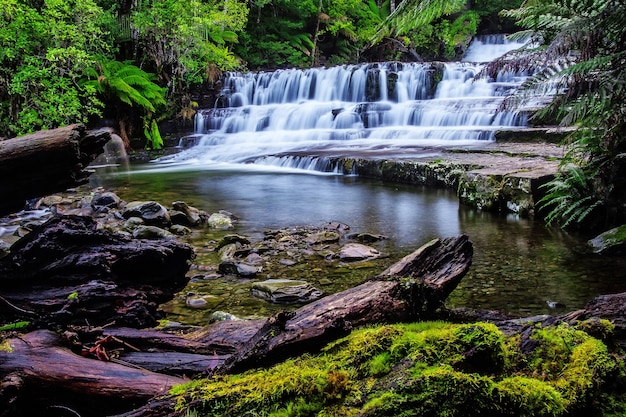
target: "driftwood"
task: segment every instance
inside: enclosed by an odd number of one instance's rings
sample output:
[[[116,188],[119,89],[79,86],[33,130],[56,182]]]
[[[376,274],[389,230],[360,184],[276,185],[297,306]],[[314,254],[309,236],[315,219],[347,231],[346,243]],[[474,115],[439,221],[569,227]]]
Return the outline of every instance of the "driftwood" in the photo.
[[[97,224],[91,217],[73,216],[59,216],[52,218],[15,243],[11,248],[9,255],[0,260],[0,318],[5,323],[23,319],[31,321],[42,327],[53,328],[70,324],[99,326],[112,323],[137,327],[155,326],[159,317],[158,306],[174,297],[189,282],[186,276],[193,253],[192,247],[175,240],[156,240],[134,239],[124,235],[98,230]]]
[[[83,125],[72,125],[56,129],[46,130],[12,139],[0,141],[0,216],[21,210],[27,200],[58,192],[86,183],[90,172],[86,169],[87,165],[101,153],[105,144],[110,140],[112,131],[108,129],[87,131]]]
[[[113,398],[115,390],[120,396],[130,395],[135,399],[143,398],[149,388],[143,389],[137,394],[128,394],[138,385],[135,376],[120,371],[119,364],[98,361],[90,357],[97,354],[102,360],[112,356],[112,351],[123,350],[115,360],[155,371],[141,370],[147,381],[153,381],[149,375],[192,375],[217,372],[228,373],[272,363],[301,352],[312,351],[324,344],[346,334],[353,328],[360,325],[432,318],[440,304],[458,283],[471,264],[472,244],[465,235],[456,238],[436,239],[374,278],[356,287],[324,298],[290,313],[279,313],[266,320],[219,322],[199,331],[185,335],[168,334],[163,331],[107,327],[93,332],[103,338],[91,348],[89,357],[73,354],[69,348],[61,346],[61,341],[43,333],[28,334],[28,343],[10,353],[0,355],[0,377],[5,381],[0,389],[0,406],[19,397],[9,395],[12,385],[11,381],[20,380],[25,388],[33,380],[35,385],[53,383],[57,380],[45,378],[52,371],[44,367],[24,369],[24,364],[45,362],[49,350],[67,364],[63,385],[72,386],[71,390],[56,392],[55,403],[77,410],[83,415],[90,415],[90,409],[99,409],[99,404],[87,409],[69,393],[81,392],[81,381],[102,378],[103,389]],[[159,400],[136,412],[146,415],[167,415],[173,406],[165,400]],[[175,377],[162,383],[162,388],[182,379]],[[34,394],[23,387],[19,398]],[[20,339],[11,339],[11,345],[19,344]],[[36,344],[39,349],[30,349]]]

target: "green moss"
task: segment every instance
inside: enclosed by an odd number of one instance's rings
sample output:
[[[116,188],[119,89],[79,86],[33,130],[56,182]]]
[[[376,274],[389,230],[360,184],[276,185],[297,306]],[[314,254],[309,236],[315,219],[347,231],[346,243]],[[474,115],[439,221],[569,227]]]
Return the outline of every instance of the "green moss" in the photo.
[[[3,351],[8,353],[12,353],[13,351],[13,349],[11,345],[8,340],[0,340],[0,351]]]
[[[317,355],[306,355],[286,361],[271,368],[251,371],[238,375],[194,381],[170,391],[177,398],[179,411],[194,411],[199,416],[247,415],[280,417],[287,416],[396,416],[561,416],[582,415],[593,410],[623,410],[621,375],[626,375],[601,341],[580,330],[567,326],[533,328],[522,336],[506,337],[492,324],[480,323],[459,325],[440,322],[428,322],[372,327],[356,330],[349,336],[330,344]],[[606,386],[612,389],[617,395],[609,397],[601,389]]]

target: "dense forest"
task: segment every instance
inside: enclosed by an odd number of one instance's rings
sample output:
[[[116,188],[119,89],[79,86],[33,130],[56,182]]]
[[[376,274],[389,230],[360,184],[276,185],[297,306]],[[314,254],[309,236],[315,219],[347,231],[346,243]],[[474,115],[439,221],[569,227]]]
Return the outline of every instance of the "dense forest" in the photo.
[[[532,66],[539,70],[523,90],[531,91],[547,80],[555,81],[561,94],[541,116],[552,123],[581,126],[569,140],[573,146],[561,177],[554,181],[549,191],[550,219],[565,224],[579,224],[592,217],[595,223],[612,224],[624,222],[624,112],[624,74],[626,35],[624,2],[615,0],[451,0],[302,0],[161,0],[1,0],[0,19],[0,138],[9,138],[35,131],[80,122],[88,125],[104,120],[111,120],[128,146],[162,147],[158,123],[166,119],[190,120],[197,105],[190,94],[219,80],[224,71],[320,66],[383,60],[456,60],[475,34],[513,32],[533,39],[533,50],[494,65],[516,68]]]

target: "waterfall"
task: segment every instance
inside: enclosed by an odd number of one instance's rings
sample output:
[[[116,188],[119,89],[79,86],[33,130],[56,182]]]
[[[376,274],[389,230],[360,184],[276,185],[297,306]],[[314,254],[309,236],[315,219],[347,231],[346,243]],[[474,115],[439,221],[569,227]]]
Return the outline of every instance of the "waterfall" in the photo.
[[[474,39],[463,62],[447,63],[408,63],[388,62],[305,69],[282,69],[270,72],[241,73],[231,72],[225,76],[223,87],[215,107],[198,111],[195,121],[195,134],[182,140],[186,150],[158,162],[205,167],[228,164],[257,164],[332,172],[338,168],[328,163],[328,157],[349,156],[407,157],[423,148],[455,144],[473,144],[493,140],[496,129],[526,126],[527,112],[523,109],[503,110],[500,103],[526,79],[528,74],[501,74],[494,79],[487,78],[482,72],[485,57],[494,57],[521,45],[494,36]]]

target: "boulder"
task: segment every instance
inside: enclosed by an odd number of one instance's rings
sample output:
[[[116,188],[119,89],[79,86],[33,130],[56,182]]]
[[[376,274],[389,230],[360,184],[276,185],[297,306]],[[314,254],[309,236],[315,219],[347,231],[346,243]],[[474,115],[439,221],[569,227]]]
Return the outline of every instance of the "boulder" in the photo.
[[[626,224],[625,224],[609,230],[588,241],[588,243],[594,253],[606,255],[611,254],[622,254],[626,252]]]
[[[160,227],[169,227],[171,224],[171,220],[168,212],[166,208],[160,204],[154,201],[135,201],[127,204],[122,213],[123,217],[127,219],[131,217],[138,217],[144,220],[145,224]]]

